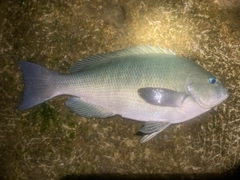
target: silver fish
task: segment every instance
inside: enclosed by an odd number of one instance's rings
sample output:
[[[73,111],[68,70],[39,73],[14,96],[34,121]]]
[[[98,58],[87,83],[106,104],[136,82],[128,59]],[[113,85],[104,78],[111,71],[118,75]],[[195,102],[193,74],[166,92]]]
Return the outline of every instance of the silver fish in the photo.
[[[227,90],[221,82],[216,77],[194,62],[178,56],[171,51],[157,47],[147,46],[140,46],[110,53],[93,56],[82,60],[71,67],[68,74],[62,74],[29,62],[19,62],[23,75],[25,88],[22,102],[18,110],[25,110],[56,96],[64,94],[74,96],[66,102],[66,106],[79,115],[90,118],[95,117],[104,118],[116,115],[121,115],[122,117],[145,122],[140,131],[145,134],[141,140],[142,143],[147,141],[166,128],[171,124],[181,123],[200,115],[223,101],[228,97]]]

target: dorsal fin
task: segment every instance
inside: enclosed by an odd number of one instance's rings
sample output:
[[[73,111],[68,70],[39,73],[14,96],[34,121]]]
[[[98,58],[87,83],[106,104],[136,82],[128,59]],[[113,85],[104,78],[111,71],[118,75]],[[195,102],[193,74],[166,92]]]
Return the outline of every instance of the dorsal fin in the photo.
[[[114,52],[103,54],[101,54],[89,57],[82,60],[73,65],[69,70],[70,73],[74,73],[88,69],[95,67],[99,65],[107,63],[113,60],[116,60],[121,59],[127,56],[141,55],[152,54],[163,54],[176,55],[173,51],[169,50],[154,46],[136,46],[138,47],[134,47],[126,49],[121,50]]]

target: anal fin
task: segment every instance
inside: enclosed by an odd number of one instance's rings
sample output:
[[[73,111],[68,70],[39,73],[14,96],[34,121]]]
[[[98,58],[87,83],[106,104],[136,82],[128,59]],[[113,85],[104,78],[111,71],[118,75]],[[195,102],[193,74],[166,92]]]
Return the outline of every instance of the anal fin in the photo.
[[[114,113],[110,112],[109,112],[103,108],[99,106],[82,101],[80,98],[77,98],[75,97],[70,99],[65,103],[67,107],[79,115],[86,117],[90,117],[89,118],[93,117],[104,118],[109,117],[115,115]]]

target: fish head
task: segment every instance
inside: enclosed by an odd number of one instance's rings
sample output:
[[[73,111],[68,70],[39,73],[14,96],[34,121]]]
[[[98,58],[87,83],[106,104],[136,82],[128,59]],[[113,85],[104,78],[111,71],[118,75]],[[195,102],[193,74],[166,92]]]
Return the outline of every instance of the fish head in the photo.
[[[203,73],[189,74],[187,81],[187,87],[186,87],[188,92],[193,98],[202,108],[209,109],[219,104],[223,101],[228,97],[227,89],[215,76],[210,73],[206,72]]]

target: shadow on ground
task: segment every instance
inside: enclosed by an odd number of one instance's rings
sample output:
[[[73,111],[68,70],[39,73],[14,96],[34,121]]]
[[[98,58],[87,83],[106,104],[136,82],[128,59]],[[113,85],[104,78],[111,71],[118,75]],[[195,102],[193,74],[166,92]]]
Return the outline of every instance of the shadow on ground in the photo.
[[[189,179],[202,180],[206,179],[217,180],[235,180],[240,179],[240,167],[238,167],[234,169],[220,174],[210,174],[212,173],[204,174],[178,174],[168,174],[164,175],[156,174],[148,175],[150,174],[139,174],[129,175],[113,174],[109,174],[81,175],[68,175],[61,178],[60,180],[89,180],[87,179],[96,180],[111,180],[109,179],[126,180],[162,180],[169,179],[173,180],[184,179]]]

